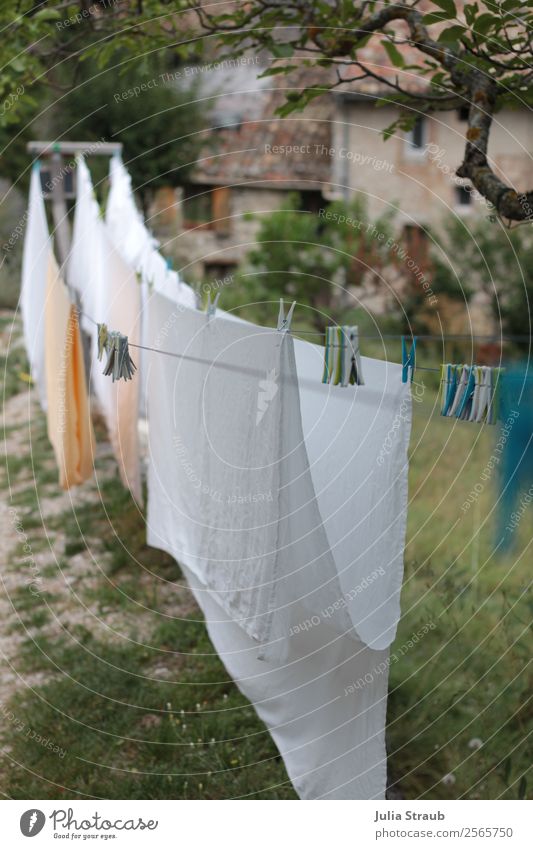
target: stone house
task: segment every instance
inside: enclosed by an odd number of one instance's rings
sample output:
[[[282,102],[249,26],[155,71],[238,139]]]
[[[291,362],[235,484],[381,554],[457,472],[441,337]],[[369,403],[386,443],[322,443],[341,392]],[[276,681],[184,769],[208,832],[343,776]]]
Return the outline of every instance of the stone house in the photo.
[[[375,106],[383,93],[374,81],[346,85],[318,97],[302,111],[280,119],[274,110],[283,103],[287,88],[322,84],[324,72],[315,72],[311,80],[308,69],[289,76],[259,77],[264,68],[255,63],[225,72],[223,80],[209,81],[214,99],[210,133],[213,143],[198,163],[188,185],[179,190],[160,190],[152,208],[154,226],[163,236],[166,252],[172,254],[187,280],[223,279],[240,265],[253,245],[261,217],[278,208],[290,192],[299,192],[301,209],[317,212],[331,201],[361,194],[366,198],[369,222],[383,211],[394,209],[398,235],[414,265],[429,275],[428,257],[431,235],[447,215],[470,216],[487,214],[486,202],[454,175],[463,153],[466,115],[465,109],[418,117],[413,129],[385,140],[382,131],[398,117],[397,104]],[[533,118],[528,111],[505,109],[495,117],[489,152],[495,169],[505,181],[520,191],[527,189],[533,140]],[[362,286],[356,294],[375,312],[387,308],[383,294]],[[370,58],[383,68],[385,60],[377,47]],[[478,326],[483,326],[484,301],[480,294]],[[418,77],[410,86],[424,85]]]

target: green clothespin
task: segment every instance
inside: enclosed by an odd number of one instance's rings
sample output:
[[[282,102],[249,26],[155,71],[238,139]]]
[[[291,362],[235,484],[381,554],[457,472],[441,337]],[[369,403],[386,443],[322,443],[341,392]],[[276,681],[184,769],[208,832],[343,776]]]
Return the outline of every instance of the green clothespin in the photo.
[[[104,353],[107,349],[108,339],[108,332],[107,325],[103,323],[97,325],[97,330],[98,338],[97,336],[98,348],[98,360],[101,361]]]
[[[126,381],[131,380],[136,370],[136,366],[131,359],[129,352],[128,337],[116,331],[111,331],[108,335],[108,343],[107,347],[108,357],[103,374],[107,376],[111,375],[114,383],[122,378]]]

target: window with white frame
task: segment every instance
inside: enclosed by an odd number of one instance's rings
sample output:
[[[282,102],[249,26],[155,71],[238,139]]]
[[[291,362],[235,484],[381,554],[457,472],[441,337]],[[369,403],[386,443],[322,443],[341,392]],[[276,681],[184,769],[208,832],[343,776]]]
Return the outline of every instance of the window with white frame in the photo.
[[[455,205],[458,207],[464,208],[468,207],[472,205],[472,197],[471,190],[470,186],[458,184],[454,187],[455,197]]]
[[[408,155],[416,158],[424,155],[427,141],[427,119],[423,116],[418,116],[412,128],[405,135],[406,147]]]

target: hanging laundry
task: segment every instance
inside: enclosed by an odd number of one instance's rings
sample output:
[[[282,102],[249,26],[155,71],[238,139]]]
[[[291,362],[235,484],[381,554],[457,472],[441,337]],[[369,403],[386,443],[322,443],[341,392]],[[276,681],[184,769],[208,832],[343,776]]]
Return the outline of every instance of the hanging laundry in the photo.
[[[102,340],[99,325],[126,335],[131,344],[140,344],[140,291],[135,272],[125,261],[113,245],[106,226],[100,215],[89,172],[83,158],[79,158],[77,166],[77,194],[74,223],[74,236],[69,265],[69,278],[80,294],[87,329],[91,332],[91,386],[105,420],[109,436],[122,481],[140,505],[142,498],[138,431],[139,397],[139,385],[137,380],[119,380],[115,382],[103,374],[104,366],[98,358]]]
[[[407,449],[411,412],[410,386],[401,384],[401,366],[363,358],[366,381],[356,406],[351,394],[333,393],[315,379],[317,363],[323,360],[324,349],[293,340],[288,332],[265,329],[226,318],[220,313],[209,321],[198,311],[183,309],[168,327],[172,303],[156,293],[150,299],[150,338],[152,346],[165,328],[165,349],[176,356],[150,353],[148,365],[150,463],[148,485],[148,542],[171,553],[179,562],[206,616],[208,631],[226,667],[269,728],[281,752],[294,785],[301,798],[383,798],[386,784],[385,722],[389,647],[398,622],[407,500]]]
[[[49,234],[44,201],[42,194],[39,162],[34,162],[31,174],[26,230],[24,239],[20,303],[21,307],[25,345],[30,365],[31,375],[35,383],[42,409],[46,409],[45,344],[45,327],[44,320],[47,276],[49,256],[52,249],[52,241]]]
[[[443,364],[441,368],[441,415],[478,423],[495,424],[498,417],[499,405],[500,369],[484,366]]]
[[[152,291],[157,291],[172,300],[176,304],[195,308],[198,300],[193,289],[180,279],[179,274],[170,268],[165,259],[158,250],[159,243],[149,232],[135,203],[131,185],[131,177],[123,164],[120,156],[112,156],[110,163],[109,177],[110,187],[106,209],[106,225],[113,243],[123,258],[139,275],[141,306],[140,339],[142,345],[146,347],[146,313],[148,300]],[[138,358],[139,372],[140,414],[146,418],[146,352],[140,349]]]
[[[52,252],[49,253],[46,292],[45,325],[45,351],[48,435],[54,449],[59,471],[60,486],[65,489],[81,484],[93,474],[94,440],[90,414],[81,339],[76,310],[61,277]]]
[[[150,286],[177,303],[194,308],[198,305],[195,291],[184,282],[176,271],[172,270],[158,250],[159,243],[150,233],[144,223],[135,203],[131,186],[131,178],[123,164],[120,156],[114,155],[110,162],[110,188],[106,210],[106,222],[115,245],[127,262],[131,264],[140,275],[146,290]]]
[[[358,330],[357,326],[333,326],[326,328],[326,336],[324,358],[324,369],[322,382],[346,387],[350,384],[364,385],[359,349]]]
[[[502,427],[498,445],[501,456],[499,486],[497,544],[501,552],[509,552],[517,545],[518,531],[522,518],[533,502],[533,383],[531,377],[531,366],[526,363],[519,363],[505,370],[501,380],[501,419]],[[529,517],[529,528],[531,525],[531,517]]]

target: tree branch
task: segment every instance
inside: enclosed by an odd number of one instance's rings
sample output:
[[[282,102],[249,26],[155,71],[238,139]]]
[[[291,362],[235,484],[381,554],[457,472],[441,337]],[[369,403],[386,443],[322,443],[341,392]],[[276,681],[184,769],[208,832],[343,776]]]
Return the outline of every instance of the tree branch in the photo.
[[[504,183],[492,170],[487,159],[488,142],[497,98],[498,84],[482,72],[476,71],[472,75],[472,83],[470,93],[470,104],[466,147],[462,164],[456,171],[457,177],[469,179],[478,192],[493,205],[499,215],[514,221],[533,220],[533,191],[520,195]]]
[[[289,0],[282,6],[268,0],[250,4],[245,15],[232,25],[226,17],[222,26],[218,25],[216,18],[203,10],[199,13],[202,24],[212,33],[241,33],[241,45],[248,39],[259,44],[272,45],[273,26],[261,27],[263,13],[278,9],[286,14],[280,25],[299,29],[298,37],[289,42],[293,49],[309,49],[309,43],[316,45],[323,57],[331,60],[333,64],[349,63],[394,91],[419,103],[421,99],[426,99],[429,108],[449,105],[457,98],[470,103],[466,141],[463,161],[457,171],[459,177],[469,179],[478,192],[492,204],[499,215],[515,221],[533,220],[533,191],[520,196],[496,176],[487,160],[488,140],[498,96],[507,90],[471,61],[476,50],[461,41],[460,47],[453,47],[432,38],[424,22],[424,15],[417,7],[419,3],[386,5],[365,17],[366,3],[354,8],[353,29],[342,28],[342,33],[329,26],[314,25],[312,7]],[[386,36],[385,27],[396,21],[404,22],[408,31],[407,42],[433,60],[448,73],[453,89],[448,96],[422,95],[406,91],[397,83],[370,70],[365,63],[357,60],[357,49],[370,35],[380,33]],[[501,69],[521,71],[522,67],[513,60],[508,64],[499,58],[483,56],[485,51],[477,44],[484,60]],[[520,56],[520,51],[509,41],[509,55]],[[299,20],[287,19],[287,13],[294,13]]]

